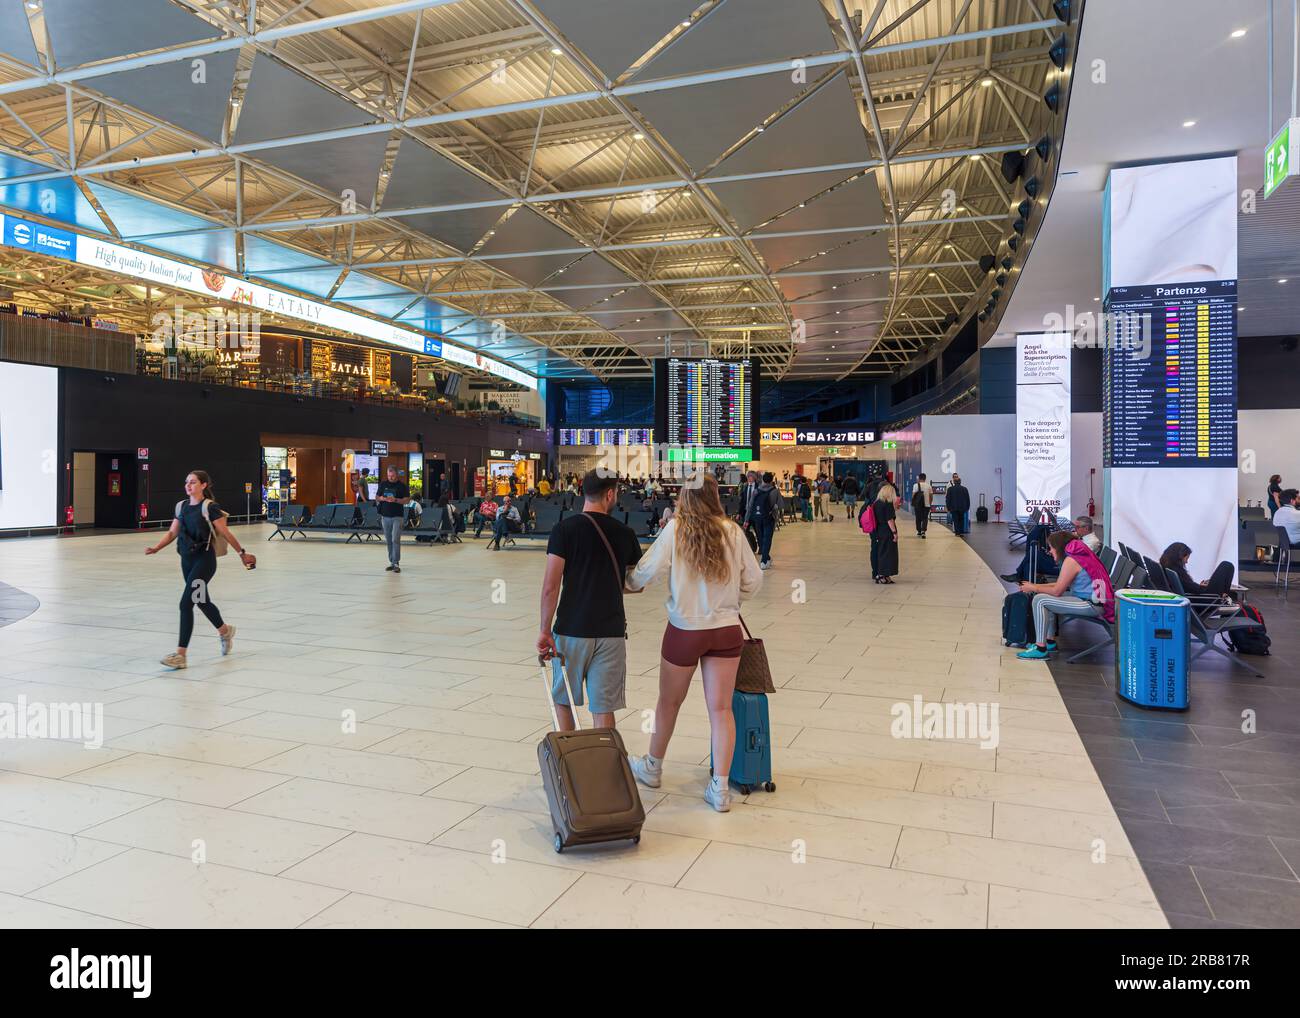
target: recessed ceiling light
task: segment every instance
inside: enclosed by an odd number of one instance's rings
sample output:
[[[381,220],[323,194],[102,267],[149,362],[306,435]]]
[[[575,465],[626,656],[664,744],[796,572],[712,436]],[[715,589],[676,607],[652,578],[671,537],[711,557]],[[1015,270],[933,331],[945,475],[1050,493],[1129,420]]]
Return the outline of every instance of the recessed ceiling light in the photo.
[[[231,99],[230,103],[232,107],[237,108],[240,106],[242,101],[240,97],[236,96]]]
[[[1185,120],[1182,125],[1185,128],[1189,128],[1195,126],[1197,122],[1194,120]]]
[[[27,0],[26,6],[29,10],[36,11],[41,8],[41,4],[40,0]]]
[[[633,139],[639,141],[644,139],[645,135],[641,132],[635,132],[633,135]]]
[[[927,274],[931,277],[934,277],[938,274],[933,271],[931,271]]]
[[[765,131],[765,127],[763,125],[759,125],[755,129],[757,133],[762,133]]]
[[[558,47],[553,47],[550,52],[554,55],[558,56],[562,54],[562,50]]]
[[[689,19],[681,21],[681,27],[689,27],[693,23]]]
[[[1287,283],[1289,279],[1285,278],[1280,278],[1279,280],[1278,278],[1278,283],[1283,284]]]
[[[1246,307],[1242,306],[1238,306],[1237,310],[1240,311],[1244,311]]]
[[[800,208],[804,208],[806,204],[807,203],[802,202],[797,206]]]
[[[1230,36],[1232,38],[1241,38],[1247,33],[1247,29],[1237,29],[1232,32]]]
[[[973,161],[978,161],[983,157],[979,154],[970,154],[969,159]]]
[[[984,77],[980,83],[982,87],[990,87],[993,83],[993,79],[990,77]]]
[[[1094,297],[1093,300],[1094,302],[1098,302],[1100,301],[1100,297]]]

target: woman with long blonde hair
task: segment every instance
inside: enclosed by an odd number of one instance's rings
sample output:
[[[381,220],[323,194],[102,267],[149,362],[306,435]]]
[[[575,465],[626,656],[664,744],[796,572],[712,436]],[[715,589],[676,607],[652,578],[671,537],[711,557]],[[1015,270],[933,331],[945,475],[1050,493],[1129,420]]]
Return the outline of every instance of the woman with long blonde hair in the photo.
[[[744,638],[739,615],[740,602],[760,589],[763,574],[742,530],[722,509],[717,480],[706,472],[684,483],[675,514],[627,579],[629,590],[640,590],[665,572],[668,576],[667,627],[662,640],[659,695],[648,754],[629,758],[634,775],[649,788],[661,786],[662,765],[681,705],[686,697],[697,666],[701,669],[710,725],[715,773],[705,788],[704,797],[720,813],[730,809],[728,777],[735,741],[735,726],[731,704]]]

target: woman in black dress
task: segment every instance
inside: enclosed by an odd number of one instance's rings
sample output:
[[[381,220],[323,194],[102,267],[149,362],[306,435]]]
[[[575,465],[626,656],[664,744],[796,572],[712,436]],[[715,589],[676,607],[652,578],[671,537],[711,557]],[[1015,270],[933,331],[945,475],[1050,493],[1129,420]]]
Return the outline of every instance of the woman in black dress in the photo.
[[[874,516],[875,526],[871,533],[871,562],[874,582],[881,584],[893,584],[892,576],[897,575],[899,568],[896,513],[895,506],[897,492],[891,483],[882,484],[876,495],[875,501],[869,504]]]

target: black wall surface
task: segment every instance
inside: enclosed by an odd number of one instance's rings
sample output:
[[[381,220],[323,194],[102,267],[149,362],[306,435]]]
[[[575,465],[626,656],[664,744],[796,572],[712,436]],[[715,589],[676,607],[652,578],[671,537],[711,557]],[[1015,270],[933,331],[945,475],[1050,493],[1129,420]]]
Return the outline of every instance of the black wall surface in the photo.
[[[267,433],[421,442],[426,455],[443,454],[448,460],[465,461],[471,478],[474,468],[485,463],[488,449],[547,453],[545,432],[360,403],[295,397],[253,390],[62,368],[60,377],[62,418],[61,460],[69,463],[72,451],[150,450],[148,477],[149,520],[168,519],[182,496],[184,476],[192,469],[203,468],[212,475],[218,496],[236,515],[245,512],[244,483],[253,483],[253,511],[260,509],[261,435]],[[146,501],[144,472],[140,474],[139,501]]]

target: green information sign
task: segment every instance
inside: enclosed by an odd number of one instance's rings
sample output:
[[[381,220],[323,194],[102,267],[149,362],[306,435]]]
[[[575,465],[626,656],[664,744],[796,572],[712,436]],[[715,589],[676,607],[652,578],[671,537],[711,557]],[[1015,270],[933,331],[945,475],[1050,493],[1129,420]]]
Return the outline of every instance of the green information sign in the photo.
[[[718,448],[700,447],[670,448],[666,449],[668,462],[752,462],[754,452],[749,448],[734,448],[724,447]]]
[[[828,456],[834,457],[839,455],[839,449],[836,447],[830,447],[828,450]]]
[[[897,441],[882,441],[882,449],[886,450],[893,449],[897,449]]]
[[[1300,119],[1292,118],[1285,124],[1266,149],[1264,190],[1263,197],[1267,198],[1290,177],[1300,172],[1300,133]]]

